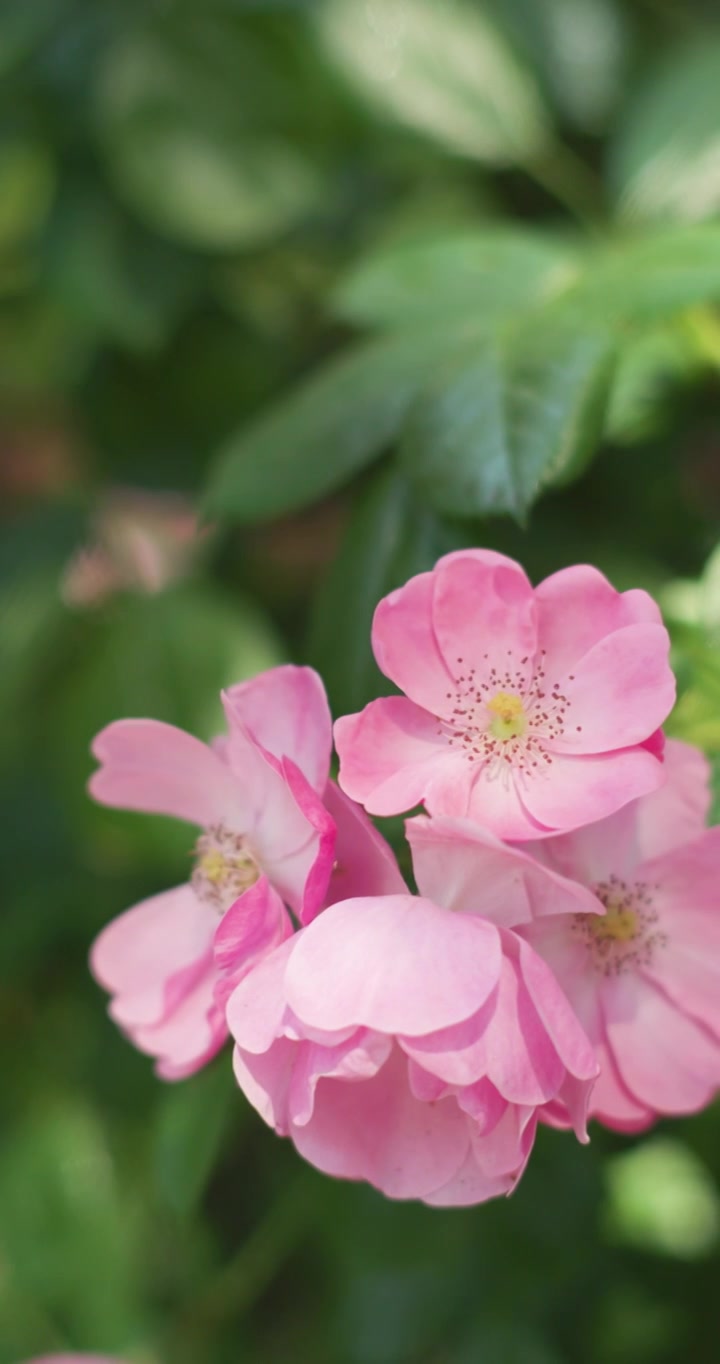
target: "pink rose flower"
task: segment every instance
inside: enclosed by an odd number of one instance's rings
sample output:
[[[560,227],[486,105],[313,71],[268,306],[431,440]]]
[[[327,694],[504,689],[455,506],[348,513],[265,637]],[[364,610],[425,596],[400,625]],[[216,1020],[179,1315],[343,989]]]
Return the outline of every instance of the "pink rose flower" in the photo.
[[[122,1361],[106,1356],[101,1356],[93,1354],[77,1353],[64,1353],[60,1354],[52,1354],[34,1358],[25,1364],[122,1364]]]
[[[194,848],[195,864],[189,883],[155,895],[121,915],[100,932],[90,955],[95,977],[113,996],[109,1012],[139,1049],[157,1058],[157,1073],[166,1079],[178,1079],[195,1071],[214,1055],[227,1036],[223,1003],[239,977],[293,930],[284,901],[306,922],[323,904],[333,863],[335,827],[318,794],[327,784],[331,741],[329,712],[321,681],[311,669],[281,667],[230,690],[223,697],[229,734],[210,747],[175,727],[152,720],[123,720],[110,725],[97,736],[92,749],[102,765],[89,784],[92,795],[104,804],[172,815],[201,826]],[[262,743],[275,742],[277,758]]]
[[[559,915],[537,920],[520,931],[551,967],[596,1048],[602,1071],[592,1096],[590,1113],[610,1127],[630,1131],[645,1128],[660,1115],[694,1112],[707,1104],[720,1084],[720,828],[704,828],[709,801],[708,766],[700,752],[678,741],[668,741],[665,764],[667,779],[665,786],[593,826],[532,845],[532,853],[550,866],[590,887],[605,907],[605,917]]]
[[[655,734],[672,707],[676,688],[668,662],[669,641],[656,605],[644,591],[617,592],[597,570],[583,565],[559,571],[533,589],[520,565],[504,556],[483,549],[445,555],[431,572],[418,575],[378,604],[373,623],[373,647],[380,669],[407,694],[375,700],[362,713],[338,719],[335,728],[342,788],[374,815],[396,814],[423,802],[430,813],[471,817],[506,839],[527,840],[590,823],[660,786],[663,776]]]
[[[239,984],[228,1001],[227,1016],[235,1042],[235,1071],[240,1086],[266,1122],[292,1139],[300,1153],[319,1169],[338,1177],[366,1180],[392,1198],[419,1198],[436,1205],[471,1204],[512,1191],[528,1159],[541,1106],[555,1101],[584,1140],[588,1096],[598,1068],[593,1050],[550,971],[520,936],[481,917],[475,910],[486,902],[476,868],[482,866],[500,919],[520,921],[547,912],[551,893],[555,910],[597,912],[594,896],[526,858],[527,877],[518,877],[517,865],[497,841],[468,825],[467,837],[478,837],[475,873],[468,857],[451,883],[440,887],[442,905],[427,898],[423,863],[436,861],[433,850],[414,859],[421,895],[394,894],[339,901],[259,963]]]
[[[111,725],[95,738],[94,751],[102,765],[89,784],[94,797],[106,804],[174,815],[200,825],[190,882],[154,896],[120,915],[101,932],[91,950],[91,967],[96,978],[113,996],[109,1013],[139,1049],[157,1058],[157,1073],[166,1080],[183,1079],[211,1059],[228,1036],[224,1005],[238,980],[294,930],[284,903],[306,924],[327,904],[348,894],[383,893],[406,889],[391,851],[360,809],[328,779],[332,723],[321,679],[310,669],[285,665],[230,689],[223,697],[229,733],[209,747],[177,728],[150,720],[124,720]]]

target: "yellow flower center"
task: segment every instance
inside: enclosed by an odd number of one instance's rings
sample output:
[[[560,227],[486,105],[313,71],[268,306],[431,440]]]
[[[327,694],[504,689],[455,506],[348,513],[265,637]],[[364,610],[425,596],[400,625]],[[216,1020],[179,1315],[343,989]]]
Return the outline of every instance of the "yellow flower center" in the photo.
[[[588,925],[593,938],[598,942],[608,941],[625,942],[633,941],[638,935],[640,926],[637,912],[621,900],[617,901],[610,900],[607,904],[605,916],[590,916]]]
[[[228,874],[229,866],[229,861],[220,850],[214,849],[201,856],[197,864],[197,870],[215,886],[220,886]]]
[[[525,733],[527,728],[527,718],[521,697],[515,693],[498,691],[486,703],[487,708],[494,717],[489,726],[489,731],[495,739],[506,741],[522,737]]]
[[[246,890],[257,882],[262,871],[246,844],[243,836],[235,833],[221,825],[211,826],[199,839],[195,847],[196,861],[192,879],[193,888],[200,899],[211,905],[222,914]]]

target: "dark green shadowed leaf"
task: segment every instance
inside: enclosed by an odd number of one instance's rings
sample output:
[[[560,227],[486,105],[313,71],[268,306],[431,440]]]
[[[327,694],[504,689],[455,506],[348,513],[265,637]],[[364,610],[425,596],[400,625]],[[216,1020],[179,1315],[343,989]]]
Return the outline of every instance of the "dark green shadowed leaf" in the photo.
[[[411,401],[436,368],[439,356],[460,346],[461,338],[456,327],[445,337],[434,331],[404,332],[386,340],[358,346],[306,381],[230,441],[221,454],[209,484],[204,509],[207,517],[251,523],[268,519],[302,508],[342,486],[396,438]]]
[[[613,349],[609,336],[559,327],[514,334],[483,343],[439,377],[435,386],[419,399],[408,419],[401,451],[402,465],[422,495],[443,513],[462,516],[508,513],[522,520],[543,486],[553,481],[565,481],[581,471],[599,441],[610,379]]]
[[[460,546],[458,533],[443,523],[432,510],[422,505],[405,479],[393,469],[383,469],[368,484],[362,496],[358,498],[338,554],[316,598],[309,643],[309,661],[322,673],[328,692],[334,715],[359,710],[371,699],[392,689],[373,661],[370,636],[373,613],[380,598],[415,574],[430,569],[440,554]]]

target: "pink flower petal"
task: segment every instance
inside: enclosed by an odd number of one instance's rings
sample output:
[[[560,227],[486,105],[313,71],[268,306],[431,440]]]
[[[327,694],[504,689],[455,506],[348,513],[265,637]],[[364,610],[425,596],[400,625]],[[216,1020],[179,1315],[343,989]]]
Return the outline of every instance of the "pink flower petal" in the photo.
[[[363,1025],[385,1032],[415,1036],[459,1022],[475,1013],[494,988],[500,972],[501,957],[498,931],[475,916],[453,915],[424,899],[407,895],[349,900],[328,908],[300,938],[289,962],[286,977],[287,1002],[304,1023],[316,1028],[334,1030]]]
[[[372,895],[407,893],[407,889],[390,846],[382,837],[359,805],[346,796],[332,780],[325,789],[324,800],[325,806],[336,826],[335,858],[324,907],[342,900]]]
[[[223,973],[215,992],[216,1001],[221,1007],[225,1004],[240,974],[245,974],[260,957],[266,956],[293,933],[292,923],[281,899],[264,876],[253,886],[248,888],[223,915],[216,929],[213,944],[214,961],[219,971]]]
[[[392,1039],[377,1033],[359,1029],[351,1038],[332,1047],[309,1043],[296,1050],[296,1059],[288,1096],[288,1109],[291,1122],[297,1126],[305,1125],[312,1118],[318,1081],[322,1078],[340,1080],[345,1083],[364,1082],[373,1077],[387,1061],[392,1049]]]
[[[666,719],[675,701],[675,679],[668,662],[669,636],[662,625],[645,624],[628,626],[602,638],[573,665],[573,674],[559,678],[561,691],[567,698],[563,734],[548,744],[550,748],[564,752],[593,753],[613,751],[641,743]]]
[[[190,885],[183,885],[149,898],[115,918],[101,932],[91,948],[90,967],[97,981],[116,998],[112,1015],[124,1026],[159,1023],[211,964],[212,939],[218,923],[216,913],[197,899]]]
[[[522,788],[523,800],[534,817],[548,829],[575,828],[608,815],[631,801],[656,789],[664,779],[663,766],[650,754],[642,749],[631,749],[613,753],[567,757],[555,751],[546,778],[542,775],[527,781]],[[524,834],[525,839],[542,835],[536,832]]]
[[[637,812],[644,802],[655,798],[656,791],[649,796],[629,803],[613,814],[565,834],[555,835],[527,845],[527,851],[535,859],[566,877],[591,885],[607,880],[612,873],[623,879],[630,879],[640,860],[637,832]]]
[[[448,783],[458,789],[458,798],[466,811],[467,799],[462,796],[472,782],[474,774],[462,755],[453,753],[445,737],[440,734],[437,719],[404,697],[388,697],[372,702],[359,714],[340,718],[335,724],[335,741],[340,761],[339,784],[348,796],[360,802],[373,814],[385,815],[412,808],[423,800],[428,789],[438,778],[446,774]]]
[[[409,1089],[406,1064],[400,1053],[394,1053],[373,1079],[361,1083],[319,1084],[312,1119],[306,1125],[293,1128],[292,1136],[297,1149],[312,1164],[327,1173],[342,1178],[366,1180],[391,1198],[421,1198],[447,1183],[464,1162],[469,1143],[468,1122],[451,1098],[432,1106],[416,1101]]]
[[[537,642],[535,607],[532,587],[520,566],[511,562],[491,563],[472,554],[461,554],[448,560],[440,560],[434,572],[433,625],[440,652],[452,676],[457,679],[468,678],[469,670],[474,669],[478,680],[490,681],[494,666],[498,674],[497,690],[522,691],[531,674]],[[503,670],[507,670],[512,682],[505,684]],[[446,699],[445,706],[457,704]]]
[[[627,973],[605,979],[602,997],[608,1042],[623,1081],[632,1097],[641,1105],[665,1114],[694,1112],[706,1104],[720,1084],[720,1048],[710,1035],[678,1009],[651,981],[637,974]]]
[[[406,822],[406,834],[412,850],[414,873],[420,893],[432,901],[456,912],[474,912],[502,927],[511,927],[546,915],[601,912],[601,905],[589,890],[541,865],[525,852],[505,844],[485,829],[470,821],[437,816],[431,819],[419,816]]]
[[[125,719],[113,723],[97,734],[91,749],[102,766],[90,779],[89,790],[94,799],[107,805],[169,815],[204,826],[225,821],[243,828],[249,813],[249,793],[240,786],[215,752],[193,736],[171,725],[148,719]]]
[[[460,1108],[473,1119],[473,1130],[476,1134],[484,1136],[492,1132],[507,1110],[509,1105],[492,1083],[485,1077],[455,1093]]]
[[[156,1073],[165,1080],[177,1080],[185,1078],[204,1066],[215,1055],[227,1038],[228,1032],[223,1015],[214,1002],[214,973],[209,969],[166,1019],[155,1026],[138,1027],[128,1031],[132,1041],[139,1050],[157,1058]]]
[[[656,1115],[652,1110],[638,1102],[629,1092],[622,1080],[612,1052],[603,1036],[602,1043],[595,1045],[601,1072],[592,1093],[590,1113],[592,1117],[614,1130],[630,1133],[646,1130],[655,1120]]]
[[[427,807],[432,814],[468,815],[472,820],[489,828],[500,838],[512,841],[527,841],[538,838],[545,838],[551,830],[537,819],[524,798],[530,783],[521,783],[511,771],[495,771],[487,765],[474,773],[474,780],[464,809],[460,808],[460,800],[442,799],[442,792],[435,799],[437,789],[434,784],[430,789],[433,799],[427,798]],[[544,773],[532,783],[536,785],[544,781]]]
[[[423,1200],[427,1204],[434,1207],[465,1207],[476,1206],[497,1197],[511,1193],[518,1179],[514,1174],[490,1175],[479,1165],[473,1148],[471,1146],[465,1161],[458,1172],[442,1187],[426,1195]]]
[[[225,693],[232,711],[251,738],[276,759],[287,757],[293,761],[313,788],[321,794],[327,782],[332,741],[331,718],[324,686],[318,674],[311,668],[285,665],[263,672],[250,680],[232,687]]]
[[[118,1358],[82,1353],[63,1353],[36,1357],[24,1364],[123,1364]]]
[[[523,938],[504,932],[503,943],[505,951],[516,950],[522,978],[544,1027],[565,1067],[571,1075],[581,1080],[595,1080],[599,1071],[593,1048],[567,998],[547,964]]]
[[[252,848],[272,884],[305,922],[315,915],[324,902],[334,857],[335,825],[320,799],[295,765],[288,759],[282,759],[279,772],[269,768],[265,778],[265,803],[258,812],[252,836]]]
[[[424,573],[411,578],[406,584],[382,599],[375,611],[372,627],[372,645],[378,667],[415,702],[435,715],[442,715],[448,708],[448,692],[452,690],[454,672],[449,670],[439,650],[432,623],[432,608],[434,573]]]
[[[233,1065],[235,1077],[242,1092],[264,1121],[280,1135],[287,1136],[290,1130],[289,1105],[289,1092],[294,1068],[297,1061],[297,1047],[285,1038],[280,1038],[271,1045],[268,1050],[256,1054],[236,1046],[233,1053]]]
[[[538,585],[535,592],[538,614],[538,637],[540,647],[545,649],[548,672],[558,681],[574,669],[574,665],[602,638],[628,625],[662,623],[660,611],[651,597],[640,589],[619,594],[597,569],[588,565],[576,565],[553,574]]]
[[[686,945],[673,938],[666,949],[656,951],[645,972],[681,1011],[713,1033],[720,1049],[720,955],[712,944],[699,937],[693,945]]]
[[[527,1163],[535,1137],[536,1119],[532,1110],[508,1106],[503,1117],[487,1136],[481,1136],[471,1130],[471,1148],[464,1166],[449,1183],[423,1200],[433,1206],[470,1206],[500,1195],[511,1193],[521,1176]]]
[[[229,1028],[242,1051],[259,1054],[267,1052],[276,1038],[281,1035],[287,1012],[284,985],[287,964],[291,953],[300,940],[300,934],[287,939],[269,955],[260,961],[251,972],[242,979],[227,1002],[226,1015]]]
[[[694,839],[704,831],[711,800],[709,763],[699,749],[671,738],[666,743],[664,760],[665,782],[659,789],[634,806],[639,861],[662,855]]]

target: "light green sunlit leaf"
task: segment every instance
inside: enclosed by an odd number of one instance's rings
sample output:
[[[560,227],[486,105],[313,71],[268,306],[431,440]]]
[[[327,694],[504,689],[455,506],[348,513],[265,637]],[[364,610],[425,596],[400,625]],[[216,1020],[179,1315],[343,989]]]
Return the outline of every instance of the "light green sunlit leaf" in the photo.
[[[720,37],[713,33],[665,57],[640,87],[610,150],[610,173],[620,215],[626,218],[691,221],[711,217],[720,206]]]
[[[435,319],[469,314],[488,327],[497,321],[528,309],[570,285],[577,273],[577,253],[567,244],[552,237],[508,227],[445,235],[431,241],[387,246],[373,252],[345,277],[336,291],[333,302],[337,315],[361,324],[398,326],[430,323]]]
[[[349,79],[379,112],[433,139],[453,152],[497,165],[527,161],[542,151],[547,139],[546,115],[532,74],[518,59],[482,9],[466,0],[337,0],[322,0],[316,11],[320,34],[330,53]]]
[[[232,98],[220,81],[213,101],[206,96],[212,72],[202,69],[202,51],[191,60],[145,35],[112,50],[98,76],[98,123],[110,172],[121,194],[151,226],[186,244],[219,251],[249,245],[280,232],[317,204],[323,180],[308,157],[277,131],[254,127],[258,114],[252,109],[250,121],[243,117],[243,103],[257,98],[240,80]]]

